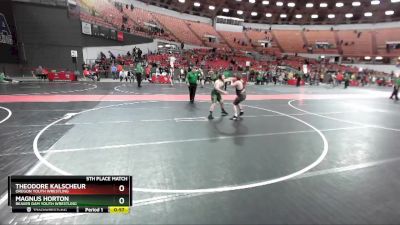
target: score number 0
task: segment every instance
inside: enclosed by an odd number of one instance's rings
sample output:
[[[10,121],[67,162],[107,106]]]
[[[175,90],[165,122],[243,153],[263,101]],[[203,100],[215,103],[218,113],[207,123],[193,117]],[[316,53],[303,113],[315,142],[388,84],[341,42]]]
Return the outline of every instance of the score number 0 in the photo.
[[[120,185],[118,189],[119,189],[120,192],[123,192],[125,190],[125,186],[124,185]],[[119,197],[119,202],[122,206],[125,202],[125,199],[122,197],[120,199]]]

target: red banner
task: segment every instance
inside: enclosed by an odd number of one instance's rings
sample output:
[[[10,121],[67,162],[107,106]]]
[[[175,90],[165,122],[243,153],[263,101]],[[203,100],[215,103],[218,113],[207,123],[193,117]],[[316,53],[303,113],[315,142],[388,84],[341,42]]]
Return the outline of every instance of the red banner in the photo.
[[[124,41],[124,37],[123,32],[121,32],[119,31],[117,35],[117,37],[118,41],[123,42]]]

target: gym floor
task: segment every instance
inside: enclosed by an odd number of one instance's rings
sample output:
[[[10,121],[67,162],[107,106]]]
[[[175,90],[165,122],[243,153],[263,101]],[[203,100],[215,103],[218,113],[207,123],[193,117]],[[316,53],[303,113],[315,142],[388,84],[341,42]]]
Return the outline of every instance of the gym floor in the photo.
[[[114,82],[87,83],[35,82],[24,82],[20,84],[0,84],[0,184],[1,198],[0,224],[247,224],[307,224],[311,223],[336,224],[398,224],[400,220],[400,124],[400,103],[389,100],[390,88],[365,87],[335,88],[324,85],[316,87],[266,86],[247,86],[248,100],[244,102],[245,114],[241,121],[230,121],[234,90],[228,89],[231,95],[225,96],[225,106],[230,115],[221,118],[219,106],[214,112],[215,120],[207,121],[210,102],[210,85],[198,89],[195,105],[188,102],[188,90],[184,84],[168,85],[144,84],[140,90],[133,84]],[[7,204],[7,175],[133,175],[133,206],[129,215],[94,214],[12,214]]]

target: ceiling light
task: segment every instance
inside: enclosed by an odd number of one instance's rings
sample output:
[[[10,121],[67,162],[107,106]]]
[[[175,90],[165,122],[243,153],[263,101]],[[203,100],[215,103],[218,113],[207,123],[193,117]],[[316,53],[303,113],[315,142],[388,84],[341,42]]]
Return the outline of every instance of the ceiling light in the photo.
[[[400,2],[400,0],[391,0],[392,3],[396,3]]]
[[[380,0],[372,0],[371,3],[371,5],[379,5],[380,4]]]
[[[269,3],[270,2],[265,0],[263,1],[262,2],[263,5],[268,5]]]
[[[382,56],[378,56],[374,58],[377,60],[382,60],[384,58]]]
[[[255,0],[249,0],[249,3],[253,3],[251,4],[255,3]]]
[[[369,56],[365,56],[364,59],[366,60],[370,60],[372,58]]]
[[[288,7],[295,7],[295,3],[294,2],[290,2],[286,5],[288,5]]]
[[[285,14],[280,14],[280,17],[283,18],[287,18],[287,15]]]
[[[345,4],[341,2],[337,2],[336,5],[336,7],[343,7],[344,5]]]
[[[357,7],[361,5],[361,2],[357,1],[356,2],[352,2],[352,6]]]
[[[345,14],[345,17],[348,18],[352,18],[353,16],[353,14],[352,13],[349,13]]]
[[[295,14],[295,18],[300,19],[302,18],[302,15],[301,14],[297,14],[296,16]]]
[[[319,16],[316,14],[312,14],[311,17],[313,19],[317,19]]]
[[[222,11],[226,13],[230,12],[229,11],[229,9],[227,8],[223,8],[223,10]]]
[[[200,3],[198,2],[194,2],[194,6],[197,7],[201,6],[200,5]]]
[[[243,11],[242,10],[238,10],[237,13],[238,15],[242,15],[243,13]]]
[[[335,14],[330,14],[329,13],[328,18],[332,19],[335,18]]]
[[[277,3],[276,1],[276,5],[279,6],[283,6],[283,2],[278,1]]]
[[[209,7],[210,10],[215,10],[215,6],[211,5]]]
[[[251,16],[257,16],[259,14],[256,12],[251,12]]]
[[[181,3],[185,3],[185,0],[177,0]]]
[[[393,15],[394,13],[394,11],[392,10],[387,10],[389,11],[385,11],[385,15]]]
[[[307,3],[306,6],[306,8],[311,8],[315,5],[312,3]]]
[[[365,12],[364,15],[366,17],[370,17],[374,14],[371,12]]]
[[[268,17],[272,17],[272,14],[270,13],[266,13],[265,16]]]
[[[327,3],[320,3],[320,8],[325,8],[329,5]]]

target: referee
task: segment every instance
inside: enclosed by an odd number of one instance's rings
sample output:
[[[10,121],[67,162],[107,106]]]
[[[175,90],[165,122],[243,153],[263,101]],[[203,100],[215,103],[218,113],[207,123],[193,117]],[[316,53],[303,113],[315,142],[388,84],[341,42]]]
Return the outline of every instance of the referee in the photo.
[[[199,77],[199,73],[193,71],[191,70],[193,69],[189,68],[186,78],[186,82],[188,86],[189,92],[190,102],[193,103],[194,103],[195,93],[196,95],[197,84]]]

